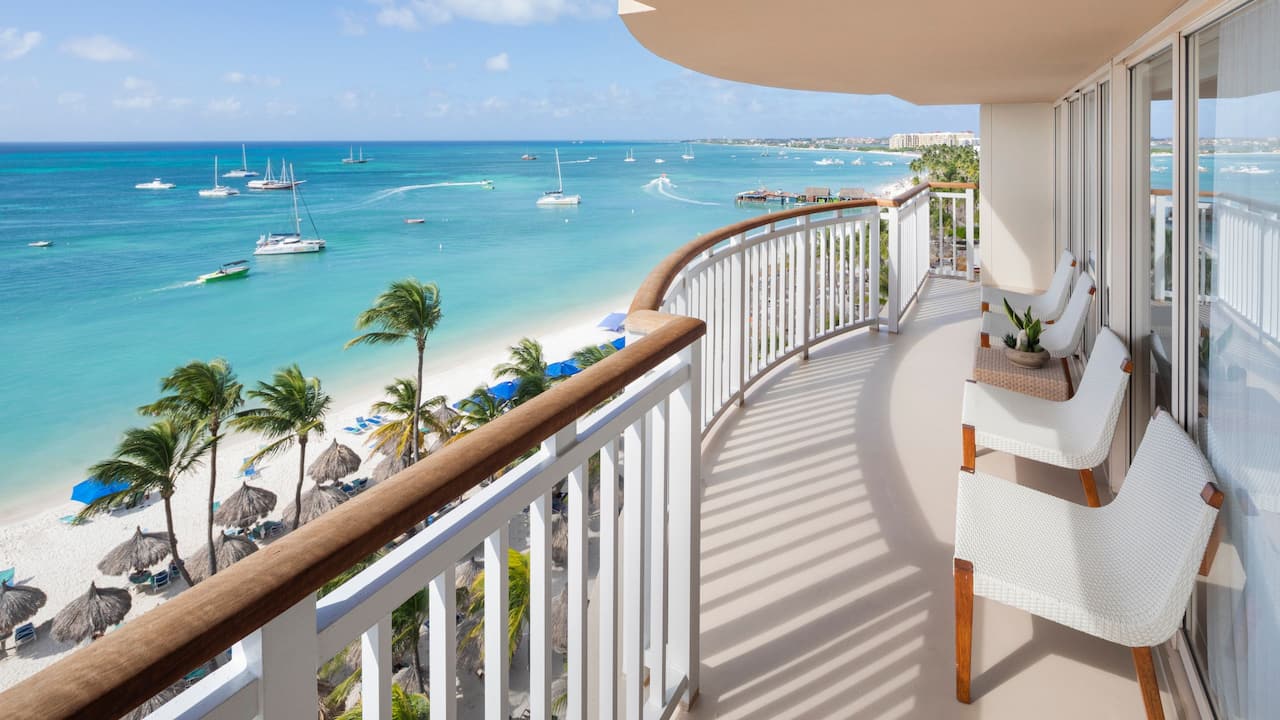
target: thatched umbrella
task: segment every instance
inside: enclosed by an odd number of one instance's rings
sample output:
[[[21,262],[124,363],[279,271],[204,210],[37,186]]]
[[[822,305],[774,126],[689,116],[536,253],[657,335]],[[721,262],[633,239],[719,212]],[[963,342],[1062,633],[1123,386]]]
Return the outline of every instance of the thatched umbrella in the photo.
[[[223,501],[214,516],[215,522],[224,526],[246,528],[273,511],[277,503],[277,495],[271,491],[242,482],[242,487],[234,492]]]
[[[399,456],[387,456],[376,466],[371,475],[371,482],[376,484],[385,480],[400,472],[412,464],[411,459],[402,454]]]
[[[41,608],[45,605],[47,598],[44,592],[33,587],[22,585],[12,585],[6,582],[0,584],[0,634],[8,634],[13,628],[31,618]]]
[[[568,558],[569,535],[567,523],[558,514],[553,518],[551,544],[551,557],[554,564],[561,567],[566,566]]]
[[[300,523],[305,524],[317,518],[336,507],[347,499],[346,495],[337,488],[325,486],[314,486],[302,494]],[[287,525],[291,525],[295,514],[295,503],[290,503],[283,512],[283,516]]]
[[[462,590],[469,590],[475,580],[483,570],[483,565],[474,558],[468,558],[467,560],[458,564],[455,570],[455,589]]]
[[[328,448],[318,456],[308,469],[308,475],[319,484],[335,482],[359,469],[361,460],[354,450],[339,443],[334,439]]]
[[[140,526],[136,526],[135,533],[126,541],[118,545],[108,553],[98,565],[99,570],[107,575],[117,575],[129,573],[139,573],[165,559],[170,553],[170,537],[168,532],[143,533]]]
[[[131,597],[127,590],[120,588],[98,588],[92,581],[87,593],[75,599],[55,615],[52,624],[52,634],[55,640],[64,643],[77,643],[87,638],[102,634],[108,628],[121,622],[132,607]]]
[[[558,594],[551,607],[550,623],[551,627],[551,641],[553,650],[561,654],[567,654],[568,632],[568,604],[567,587]]]
[[[238,535],[228,536],[222,533],[216,533],[214,539],[216,568],[221,571],[258,550],[256,544],[245,535]],[[194,555],[185,560],[185,564],[191,576],[193,582],[198,583],[207,578],[209,569],[207,560],[209,552],[209,547],[207,543]]]
[[[166,688],[156,695],[150,698],[122,718],[122,720],[143,720],[158,710],[163,705],[181,693],[183,689],[177,683]]]

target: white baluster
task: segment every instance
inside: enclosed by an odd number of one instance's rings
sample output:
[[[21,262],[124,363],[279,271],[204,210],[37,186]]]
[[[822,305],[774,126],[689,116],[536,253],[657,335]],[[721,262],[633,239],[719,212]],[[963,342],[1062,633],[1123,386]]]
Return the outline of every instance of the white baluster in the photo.
[[[315,716],[316,710],[316,673],[318,665],[318,646],[316,632],[316,601],[314,593],[308,596],[243,640],[240,646],[245,653],[248,670],[259,677],[259,702],[260,716],[264,718],[287,718]]]
[[[697,368],[701,364],[702,342],[697,341],[679,353],[679,360],[692,368],[689,381],[671,396],[668,420],[669,467],[670,579],[670,664],[673,671],[687,678],[686,691],[682,703],[685,707],[696,698],[699,686],[700,645],[700,504],[702,489],[701,430],[696,419],[700,416]]]
[[[431,711],[435,720],[454,720],[457,716],[456,650],[457,646],[456,617],[456,573],[454,565],[450,564],[444,572],[432,579],[428,589],[429,599],[429,664]]]
[[[551,593],[551,558],[552,512],[551,493],[543,493],[529,506],[530,580],[530,635],[529,639],[530,661],[530,707],[532,720],[551,720],[551,698],[550,693],[553,671],[550,613]]]
[[[742,246],[744,235],[738,234],[730,241],[733,254],[731,258],[731,280],[730,345],[733,355],[729,390],[736,394],[739,406],[744,405],[745,395],[743,389],[746,352],[743,328],[746,310],[745,295],[745,267]]]
[[[587,507],[590,499],[587,490],[587,467],[583,465],[570,473],[568,480],[568,521],[569,525],[568,566],[568,603],[567,686],[568,700],[566,717],[570,720],[587,720],[587,552]]]
[[[623,717],[639,720],[643,717],[644,669],[644,614],[645,610],[644,575],[646,549],[644,545],[645,509],[645,479],[648,474],[647,421],[643,418],[628,427],[624,434],[624,509],[623,528],[625,537],[622,568],[623,627],[623,670],[625,677]]]
[[[508,635],[509,586],[508,567],[509,529],[504,522],[498,529],[487,537],[484,543],[485,571],[484,590],[484,667],[485,717],[491,720],[507,720],[510,712],[509,690]]]
[[[361,635],[361,689],[362,717],[366,720],[391,720],[391,692],[392,660],[391,645],[392,633],[391,616],[385,616],[374,626]]]
[[[888,270],[888,330],[894,333],[898,332],[898,323],[901,304],[900,273],[900,259],[901,255],[900,240],[900,215],[898,207],[890,207],[888,224],[889,234],[888,243],[889,247]]]
[[[977,258],[976,247],[977,241],[975,235],[974,221],[975,211],[975,194],[973,188],[966,188],[965,193],[965,216],[966,254],[966,279],[971,282],[975,280],[975,265]]]
[[[666,685],[667,577],[667,421],[669,413],[668,400],[663,400],[650,412],[651,424],[648,451],[650,458],[650,504],[649,603],[649,646],[647,655],[650,668],[650,682],[649,703],[653,708],[664,708],[666,703]]]
[[[602,449],[600,455],[600,499],[599,516],[600,522],[599,545],[600,558],[597,582],[599,603],[598,614],[600,626],[598,656],[599,676],[597,696],[599,718],[613,718],[617,712],[618,645],[620,618],[617,601],[619,552],[618,542],[617,440],[609,440]]]

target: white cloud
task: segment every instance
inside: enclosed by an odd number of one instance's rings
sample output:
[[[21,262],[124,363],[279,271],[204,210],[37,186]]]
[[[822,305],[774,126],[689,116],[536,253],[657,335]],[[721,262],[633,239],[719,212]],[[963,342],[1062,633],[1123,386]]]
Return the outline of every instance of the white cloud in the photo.
[[[36,47],[43,39],[42,33],[35,31],[22,32],[15,28],[0,28],[0,58],[7,60],[14,60],[23,56]]]
[[[136,54],[133,50],[111,37],[106,35],[99,34],[85,37],[73,38],[62,45],[63,50],[83,59],[99,62],[105,62],[124,61],[133,59]]]
[[[281,78],[274,76],[262,76],[254,74],[248,74],[238,71],[231,71],[223,74],[223,81],[232,84],[245,84],[257,87],[269,87],[273,88],[281,85]]]
[[[57,96],[57,104],[61,106],[67,107],[78,112],[83,112],[86,108],[86,97],[84,93],[75,91],[64,91]]]
[[[224,74],[223,79],[226,82],[234,84],[238,84],[244,82],[246,76],[242,73],[237,71],[233,71]]]
[[[158,96],[150,95],[137,95],[129,97],[113,99],[113,104],[117,109],[132,110],[149,110],[153,108],[159,100]]]
[[[133,76],[127,76],[123,82],[123,87],[127,90],[137,92],[144,92],[154,94],[154,85],[149,81]]]
[[[181,97],[168,98],[167,104],[171,108],[177,110],[182,110],[191,106],[194,102],[193,99]]]
[[[210,113],[223,114],[234,114],[239,112],[241,108],[241,102],[234,97],[228,97],[210,100],[206,106],[206,111]]]
[[[341,22],[341,34],[349,36],[362,36],[366,34],[366,28],[364,24],[349,12],[344,11],[340,11],[336,14]]]
[[[292,117],[297,115],[299,109],[294,104],[276,101],[269,101],[266,105],[266,114],[271,117]]]
[[[495,96],[489,96],[481,105],[482,109],[489,112],[500,112],[506,110],[509,106],[507,102],[504,100]]]
[[[369,0],[380,8],[376,16],[379,24],[415,31],[422,24],[443,24],[458,18],[494,24],[521,25],[553,22],[561,17],[579,17],[602,18],[609,17],[613,10],[608,3],[592,0],[406,0],[402,5],[395,0]]]
[[[504,52],[488,58],[485,62],[485,68],[492,72],[504,72],[510,70],[510,61],[508,53]]]

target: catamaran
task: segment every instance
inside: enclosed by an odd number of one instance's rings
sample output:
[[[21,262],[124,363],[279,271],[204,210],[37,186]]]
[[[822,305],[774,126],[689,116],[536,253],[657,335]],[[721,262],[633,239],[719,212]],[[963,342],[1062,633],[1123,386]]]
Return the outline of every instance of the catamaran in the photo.
[[[216,155],[213,174],[214,183],[212,188],[202,189],[198,190],[198,195],[202,197],[226,197],[238,195],[239,191],[228,186],[223,186],[218,184],[218,159]]]
[[[695,159],[692,148],[691,144],[687,144],[687,148],[685,153],[681,155],[681,159],[688,161]]]
[[[285,172],[285,162],[283,158],[281,163],[282,171],[280,178],[273,175],[271,162],[270,158],[268,158],[264,179],[250,181],[246,184],[249,189],[258,190],[284,190],[293,188],[295,185],[306,181],[298,181],[290,176],[290,173]]]
[[[626,157],[623,162],[632,163],[636,161],[633,155],[633,149],[629,149]]]
[[[247,260],[239,260],[232,262],[223,264],[218,270],[202,275],[197,278],[197,282],[204,283],[245,277],[248,273],[250,268]]]
[[[349,156],[341,161],[344,164],[364,164],[370,161],[363,156],[363,149],[361,146],[358,158],[354,153],[354,149],[349,147]]]
[[[164,182],[159,178],[156,178],[149,182],[136,184],[134,189],[147,190],[166,190],[174,188],[176,184]]]
[[[557,149],[555,153],[558,185],[556,190],[546,192],[535,202],[539,206],[549,206],[576,205],[580,204],[580,195],[565,195],[563,192],[563,184],[561,172],[560,162]]]
[[[298,212],[297,182],[293,180],[291,165],[287,171],[283,171],[282,180],[290,182],[293,196],[293,212],[294,228],[293,232],[267,233],[260,236],[253,255],[277,255],[320,252],[327,245],[323,239],[315,238],[307,239],[302,236],[302,220]]]
[[[246,145],[242,144],[242,168],[230,170],[222,176],[226,178],[258,177],[259,172],[248,169],[247,164],[247,158],[245,146]]]

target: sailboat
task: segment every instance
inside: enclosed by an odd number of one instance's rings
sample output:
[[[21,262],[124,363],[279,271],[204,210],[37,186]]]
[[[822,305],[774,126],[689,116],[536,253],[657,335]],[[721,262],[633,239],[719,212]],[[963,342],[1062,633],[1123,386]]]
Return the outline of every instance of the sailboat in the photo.
[[[686,151],[683,155],[682,153],[681,159],[688,161],[696,159],[693,153],[691,144],[688,144]]]
[[[556,190],[546,192],[535,202],[539,206],[548,206],[575,205],[580,204],[580,195],[565,195],[563,192],[563,185],[558,148],[555,152],[558,185]]]
[[[319,252],[326,247],[325,240],[317,238],[308,239],[302,238],[302,220],[298,212],[298,202],[297,183],[293,178],[291,165],[288,170],[282,170],[281,182],[289,182],[292,189],[294,232],[274,233],[267,233],[260,236],[254,251],[254,255],[277,255]]]
[[[365,164],[370,160],[363,157],[363,149],[361,146],[359,153],[359,157],[355,156],[353,149],[349,149],[349,157],[342,159],[342,164]]]
[[[246,184],[249,189],[258,190],[283,190],[292,188],[299,182],[294,179],[284,170],[285,164],[283,158],[281,163],[282,173],[278,178],[273,175],[271,161],[268,157],[267,165],[264,178],[259,180],[251,180]]]
[[[633,153],[633,149],[629,149],[626,157],[623,162],[631,163],[636,162]]]
[[[222,176],[226,178],[258,177],[259,172],[248,169],[247,164],[247,158],[245,146],[246,145],[242,144],[242,164],[241,168],[229,171]]]
[[[228,197],[238,195],[239,191],[228,186],[223,186],[218,184],[218,159],[216,155],[213,174],[214,183],[212,188],[205,189],[201,189],[197,192],[200,197]]]

